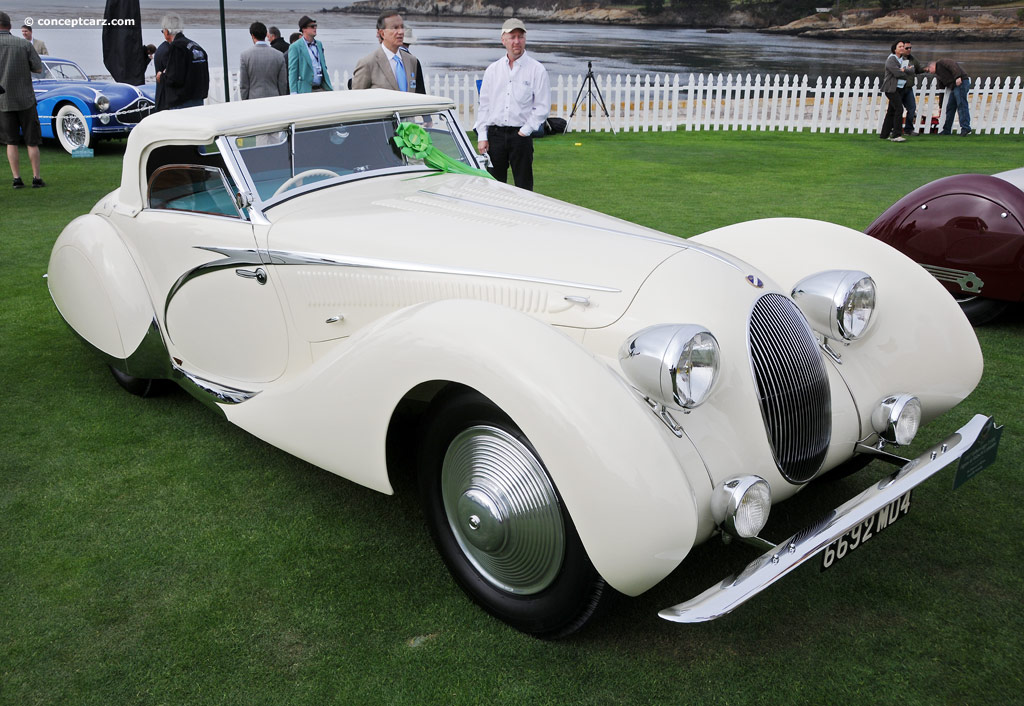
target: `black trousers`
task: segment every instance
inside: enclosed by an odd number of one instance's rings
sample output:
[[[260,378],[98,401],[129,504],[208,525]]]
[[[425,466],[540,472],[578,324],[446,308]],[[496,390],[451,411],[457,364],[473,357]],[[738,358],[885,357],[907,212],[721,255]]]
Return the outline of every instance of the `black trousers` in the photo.
[[[903,132],[903,101],[904,89],[899,89],[890,93],[884,93],[888,100],[888,104],[887,111],[883,120],[880,136],[881,138],[896,137],[901,137]]]
[[[487,133],[489,146],[487,150],[493,165],[487,169],[496,180],[507,184],[507,169],[511,166],[515,186],[532,191],[534,183],[532,165],[534,151],[532,137],[523,137],[518,134],[518,128],[512,127],[489,126]]]

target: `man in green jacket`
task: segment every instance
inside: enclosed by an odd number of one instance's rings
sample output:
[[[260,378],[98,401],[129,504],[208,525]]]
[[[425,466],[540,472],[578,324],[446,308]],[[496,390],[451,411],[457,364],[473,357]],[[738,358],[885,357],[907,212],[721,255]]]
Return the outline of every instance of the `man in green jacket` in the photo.
[[[306,93],[332,89],[324,54],[323,45],[316,39],[317,25],[316,21],[305,15],[299,20],[298,24],[302,37],[290,45],[288,52],[288,77],[290,94]]]

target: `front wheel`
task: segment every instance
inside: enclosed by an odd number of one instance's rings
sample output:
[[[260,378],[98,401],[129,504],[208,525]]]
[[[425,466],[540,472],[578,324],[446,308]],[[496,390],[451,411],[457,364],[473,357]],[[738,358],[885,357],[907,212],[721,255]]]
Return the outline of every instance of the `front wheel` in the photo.
[[[80,110],[73,105],[68,104],[61,107],[55,118],[55,132],[63,148],[70,153],[77,147],[89,147],[91,135],[88,124]]]
[[[437,548],[456,581],[478,604],[518,630],[545,638],[563,637],[581,628],[593,616],[608,588],[592,565],[539,455],[516,425],[486,397],[469,391],[451,395],[433,406],[420,450],[419,483],[426,518]]]

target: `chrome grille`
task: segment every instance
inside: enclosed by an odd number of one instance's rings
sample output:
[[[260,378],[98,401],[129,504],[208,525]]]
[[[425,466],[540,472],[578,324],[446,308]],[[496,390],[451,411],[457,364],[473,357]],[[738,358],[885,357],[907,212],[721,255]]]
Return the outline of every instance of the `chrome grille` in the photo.
[[[119,122],[125,125],[134,125],[138,123],[152,112],[155,105],[152,101],[142,96],[123,108],[115,112],[115,114]]]
[[[796,305],[782,294],[769,293],[760,298],[755,305],[750,318],[749,341],[751,360],[763,418],[778,468],[786,479],[794,483],[805,483],[817,473],[826,455],[831,435],[831,414],[830,391],[826,371],[815,339]]]

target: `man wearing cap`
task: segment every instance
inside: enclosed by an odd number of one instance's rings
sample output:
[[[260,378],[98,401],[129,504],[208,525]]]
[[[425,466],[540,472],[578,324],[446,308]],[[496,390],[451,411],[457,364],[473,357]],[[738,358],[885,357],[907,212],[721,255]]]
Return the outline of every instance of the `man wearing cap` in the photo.
[[[507,54],[493,63],[486,69],[480,90],[480,102],[476,126],[479,152],[488,154],[492,165],[487,170],[499,181],[507,183],[507,172],[511,165],[515,186],[533,191],[533,145],[531,135],[541,128],[550,111],[550,90],[547,72],[541,64],[525,53],[525,24],[520,20],[512,17],[502,25],[501,40]]]
[[[407,50],[401,50],[405,34],[403,17],[395,11],[386,11],[379,16],[376,24],[379,46],[374,51],[360,59],[353,72],[352,89],[380,88],[402,91],[424,93],[425,88],[417,77],[419,66],[418,60]]]
[[[288,78],[290,93],[307,93],[325,90],[332,90],[322,44],[316,37],[317,31],[317,22],[305,14],[299,21],[298,25],[301,32],[301,38],[290,45],[288,52]]]

